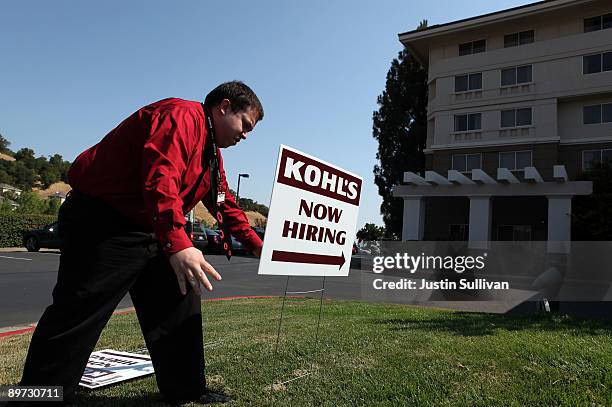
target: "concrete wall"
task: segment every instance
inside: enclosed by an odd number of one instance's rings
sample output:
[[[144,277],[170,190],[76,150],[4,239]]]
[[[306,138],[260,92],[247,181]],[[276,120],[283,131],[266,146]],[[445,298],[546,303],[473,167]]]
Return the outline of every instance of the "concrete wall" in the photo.
[[[604,142],[602,143],[594,143],[560,144],[556,143],[524,144],[505,146],[494,146],[482,147],[474,146],[470,148],[438,150],[426,155],[426,169],[435,171],[445,176],[452,165],[452,154],[482,153],[482,169],[495,179],[499,161],[499,152],[532,150],[532,162],[546,181],[553,181],[552,166],[561,164],[565,165],[570,179],[576,179],[582,171],[582,154],[584,150],[612,149],[612,142]],[[519,171],[514,171],[515,175],[520,179],[523,173]]]
[[[498,21],[479,27],[432,38],[428,41],[429,51],[429,72],[430,88],[436,97],[430,97],[428,109],[429,121],[427,147],[432,149],[525,143],[589,139],[593,137],[612,139],[612,124],[595,128],[582,125],[582,106],[584,102],[593,103],[612,100],[612,71],[583,75],[582,68],[584,55],[612,50],[612,29],[583,33],[584,18],[612,12],[612,1],[594,1],[585,6],[569,6],[563,9],[509,21]],[[500,110],[532,106],[533,123],[531,127],[506,131],[500,130]],[[501,86],[501,68],[531,64],[533,81],[528,84],[506,87]],[[454,114],[482,112],[482,131],[458,135],[454,133]],[[455,76],[482,71],[483,90],[454,93]],[[532,29],[535,31],[535,43],[503,49],[503,35]],[[458,44],[481,39],[487,39],[487,52],[458,56]]]
[[[435,123],[432,127],[433,131],[433,137],[427,137],[434,143],[428,148],[458,148],[472,146],[476,144],[484,146],[489,145],[525,143],[525,141],[540,142],[557,140],[557,103],[555,99],[542,99],[540,100],[521,101],[499,105],[485,105],[457,108],[450,110],[440,111],[435,114]],[[501,109],[532,108],[532,125],[513,128],[501,128]],[[457,114],[481,113],[482,126],[480,130],[464,132],[454,132],[454,119]]]
[[[607,142],[605,143],[579,144],[570,144],[560,145],[559,150],[559,161],[565,165],[570,179],[575,179],[582,171],[582,152],[586,150],[607,149],[612,149],[612,142]]]
[[[583,115],[583,106],[612,103],[612,94],[609,95],[584,97],[568,100],[563,100],[559,101],[558,110],[558,132],[561,142],[577,142],[586,141],[593,142],[610,140],[612,133],[612,123],[590,124],[584,124]]]
[[[438,172],[443,175],[446,175],[452,164],[452,155],[457,154],[461,154],[482,153],[482,169],[495,179],[499,165],[499,152],[520,151],[532,151],[532,160],[533,164],[539,171],[545,180],[552,180],[552,166],[559,164],[558,143],[547,143],[545,144],[524,144],[509,146],[474,147],[470,148],[434,151],[431,160],[432,164],[430,168]],[[522,171],[514,171],[515,176],[522,179]]]

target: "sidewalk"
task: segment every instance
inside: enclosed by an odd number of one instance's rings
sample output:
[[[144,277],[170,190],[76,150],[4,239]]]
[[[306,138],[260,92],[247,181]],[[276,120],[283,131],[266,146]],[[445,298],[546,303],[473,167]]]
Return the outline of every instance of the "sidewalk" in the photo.
[[[5,248],[0,248],[0,253],[21,252],[27,252],[27,249],[24,247],[3,247]],[[60,250],[56,249],[50,249],[42,248],[38,251],[43,252],[57,252]]]

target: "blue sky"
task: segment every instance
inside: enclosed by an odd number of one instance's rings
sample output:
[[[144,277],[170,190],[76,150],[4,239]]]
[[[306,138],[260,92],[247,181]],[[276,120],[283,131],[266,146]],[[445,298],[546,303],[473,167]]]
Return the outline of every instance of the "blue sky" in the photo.
[[[241,195],[269,205],[279,144],[286,144],[363,176],[364,182],[358,229],[367,221],[382,225],[379,207],[381,202],[372,175],[377,146],[372,136],[372,112],[377,109],[376,98],[384,90],[386,74],[392,59],[402,50],[396,34],[414,29],[423,18],[431,25],[452,21],[529,3],[515,0],[425,1],[316,1],[303,2],[277,1],[115,1],[20,0],[0,2],[0,133],[12,142],[11,149],[30,147],[39,155],[61,154],[70,162],[82,151],[96,143],[122,120],[143,105],[167,97],[202,100],[208,91],[226,80],[240,79],[251,86],[259,96],[265,108],[265,117],[248,139],[237,147],[223,150],[229,185],[235,189],[238,172],[248,172],[252,177],[241,182]]]

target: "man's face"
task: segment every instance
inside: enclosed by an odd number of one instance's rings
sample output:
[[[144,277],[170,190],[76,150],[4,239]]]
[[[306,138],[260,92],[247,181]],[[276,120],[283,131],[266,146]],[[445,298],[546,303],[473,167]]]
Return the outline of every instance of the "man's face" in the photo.
[[[257,114],[253,108],[249,108],[245,110],[237,112],[233,111],[230,101],[226,99],[213,109],[213,116],[215,132],[215,140],[219,148],[225,148],[233,146],[246,137],[255,127]]]

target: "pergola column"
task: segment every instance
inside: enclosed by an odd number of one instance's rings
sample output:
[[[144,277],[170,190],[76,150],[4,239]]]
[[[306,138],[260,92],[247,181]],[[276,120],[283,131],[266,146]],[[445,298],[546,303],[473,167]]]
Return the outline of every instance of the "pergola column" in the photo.
[[[488,249],[488,243],[491,239],[490,233],[491,231],[491,196],[470,196],[469,228],[468,247],[476,249]]]
[[[571,195],[547,196],[548,200],[548,230],[547,234],[548,250],[551,253],[569,253],[569,243],[571,240]]]
[[[403,223],[402,232],[402,240],[422,240],[424,231],[425,209],[425,202],[422,196],[404,197]]]

